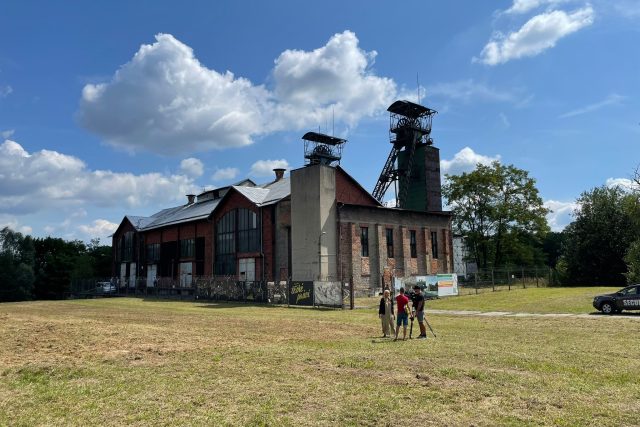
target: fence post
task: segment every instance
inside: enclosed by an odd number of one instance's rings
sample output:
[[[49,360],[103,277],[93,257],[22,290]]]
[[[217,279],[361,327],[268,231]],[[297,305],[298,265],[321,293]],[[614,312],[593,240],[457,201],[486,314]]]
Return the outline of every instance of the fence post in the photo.
[[[478,272],[475,272],[474,275],[474,281],[476,294],[478,294]]]
[[[492,289],[492,291],[496,292],[495,291],[495,283],[494,270],[492,267],[491,272]]]
[[[521,276],[523,285],[523,289],[526,289],[526,286],[524,273],[524,269],[525,268],[521,267]]]
[[[511,274],[509,269],[507,269],[507,274],[508,288],[509,292],[511,289]]]
[[[540,287],[539,286],[538,276],[539,276],[537,267],[535,270],[536,280],[536,288]]]
[[[355,306],[354,297],[354,293],[353,276],[351,276],[350,279],[349,287],[350,291],[350,309],[353,310],[354,310]]]

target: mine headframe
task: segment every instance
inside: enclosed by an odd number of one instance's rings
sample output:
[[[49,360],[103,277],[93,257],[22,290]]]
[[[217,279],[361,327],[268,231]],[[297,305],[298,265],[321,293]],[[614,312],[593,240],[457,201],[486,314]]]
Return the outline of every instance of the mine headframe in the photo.
[[[386,110],[390,112],[390,120],[389,137],[392,148],[372,193],[373,197],[382,202],[385,194],[391,183],[400,181],[400,193],[396,198],[396,207],[404,207],[406,203],[407,192],[409,187],[411,173],[416,147],[420,145],[430,145],[434,143],[430,137],[433,116],[438,112],[418,104],[404,100],[395,102]],[[406,159],[400,167],[397,161],[399,155],[402,151],[406,152]]]
[[[307,132],[302,138],[304,142],[304,155],[306,164],[321,164],[330,166],[336,163],[339,164],[342,156],[342,152],[344,145],[347,141],[336,137],[320,133],[312,132]]]

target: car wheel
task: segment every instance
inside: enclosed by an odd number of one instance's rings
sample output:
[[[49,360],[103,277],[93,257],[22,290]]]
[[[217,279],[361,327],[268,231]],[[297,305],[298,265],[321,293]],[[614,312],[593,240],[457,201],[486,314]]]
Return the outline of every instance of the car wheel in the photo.
[[[611,303],[607,302],[606,302],[602,304],[600,310],[601,308],[602,313],[607,314],[613,314],[615,310]]]

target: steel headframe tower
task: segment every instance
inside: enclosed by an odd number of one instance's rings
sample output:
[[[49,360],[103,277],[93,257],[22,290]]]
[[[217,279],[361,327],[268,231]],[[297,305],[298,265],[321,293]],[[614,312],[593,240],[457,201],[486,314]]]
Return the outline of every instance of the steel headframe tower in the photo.
[[[331,166],[335,163],[339,164],[341,159],[343,147],[346,142],[346,140],[324,134],[313,132],[307,132],[302,138],[304,142],[304,155],[306,164],[321,164]]]
[[[406,207],[408,191],[416,148],[422,145],[432,145],[433,141],[430,137],[433,116],[438,112],[429,108],[405,100],[395,102],[386,110],[390,112],[390,128],[389,132],[390,140],[393,146],[372,193],[373,197],[382,202],[385,194],[392,182],[400,181],[400,192],[396,199],[396,207],[402,208]],[[397,160],[401,152],[404,152],[405,161],[401,165]]]

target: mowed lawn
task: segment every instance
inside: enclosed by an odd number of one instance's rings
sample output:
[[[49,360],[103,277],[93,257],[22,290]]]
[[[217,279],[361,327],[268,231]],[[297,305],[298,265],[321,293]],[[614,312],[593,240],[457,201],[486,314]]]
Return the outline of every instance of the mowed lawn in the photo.
[[[534,425],[640,425],[640,322],[625,316],[581,318],[503,318],[432,315],[428,318],[439,337],[421,341],[394,342],[381,339],[376,309],[347,311],[116,298],[108,299],[0,304],[0,425],[339,425],[451,425],[455,426]]]
[[[570,287],[558,288],[554,287],[530,288],[523,289],[514,287],[510,291],[503,287],[498,291],[484,290],[478,294],[468,294],[443,298],[427,301],[427,309],[450,310],[466,310],[488,312],[496,311],[530,313],[566,313],[579,314],[598,313],[592,304],[594,296],[618,291],[622,287]],[[356,299],[356,306],[376,308],[381,297]]]

